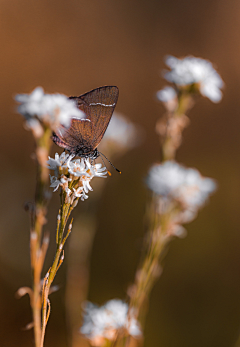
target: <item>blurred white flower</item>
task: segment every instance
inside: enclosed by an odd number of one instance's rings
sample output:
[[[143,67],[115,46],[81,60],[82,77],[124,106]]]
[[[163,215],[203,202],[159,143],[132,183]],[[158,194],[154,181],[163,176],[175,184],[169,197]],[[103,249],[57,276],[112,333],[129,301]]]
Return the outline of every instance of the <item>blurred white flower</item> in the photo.
[[[166,61],[166,65],[172,70],[165,73],[165,78],[169,81],[174,83],[179,86],[185,86],[193,84],[199,84],[199,90],[202,95],[208,97],[211,101],[215,102],[219,102],[222,97],[221,87],[222,88],[224,84],[220,76],[213,67],[211,62],[203,59],[190,56],[181,59],[171,56],[167,56]]]
[[[186,168],[173,161],[168,161],[162,164],[155,165],[150,169],[146,181],[147,185],[153,192],[162,197],[165,202],[179,201],[183,208],[182,212],[184,212],[185,222],[190,220],[190,214],[196,213],[194,212],[205,203],[209,196],[216,188],[215,182],[211,179],[202,177],[200,173],[195,169]]]
[[[130,149],[136,147],[141,142],[142,138],[142,133],[139,126],[136,125],[129,121],[126,117],[119,113],[114,112],[100,145],[101,148],[104,148],[103,151],[108,150],[111,146],[110,150],[113,147],[119,151],[124,150]]]
[[[18,107],[18,112],[24,116],[26,120],[27,127],[34,130],[38,126],[42,123],[44,123],[49,126],[54,130],[61,124],[67,127],[69,127],[71,123],[71,118],[85,118],[85,113],[77,108],[76,104],[66,96],[61,94],[45,94],[43,89],[40,87],[36,87],[31,94],[19,94],[15,96],[15,100],[21,104]]]
[[[114,340],[119,329],[124,330],[126,335],[130,335],[136,337],[141,335],[141,331],[140,326],[136,319],[128,316],[128,305],[124,302],[120,300],[115,299],[109,301],[103,306],[99,307],[88,302],[85,308],[84,321],[82,326],[80,330],[82,334],[86,336],[90,340],[92,345],[97,346],[99,345],[97,344],[105,339]]]
[[[171,101],[177,97],[177,94],[174,88],[167,86],[157,92],[156,95],[158,99],[159,100],[166,103],[170,101]]]
[[[131,316],[129,321],[127,320],[128,310],[128,304],[118,299],[114,299],[109,301],[105,304],[105,310],[109,312],[111,314],[114,324],[118,330],[120,327],[125,327],[130,335],[133,336],[137,336],[141,335],[141,331],[140,326],[136,319],[132,317]]]
[[[50,187],[54,188],[55,192],[60,186],[66,194],[66,202],[72,204],[76,199],[81,198],[82,201],[88,198],[87,193],[93,190],[90,185],[90,181],[95,177],[102,177],[106,178],[107,173],[107,169],[100,164],[93,164],[89,158],[85,158],[77,159],[73,160],[73,156],[63,152],[60,156],[56,152],[55,159],[49,157],[49,159],[47,162],[47,166],[50,170],[54,170],[54,176],[50,176]]]

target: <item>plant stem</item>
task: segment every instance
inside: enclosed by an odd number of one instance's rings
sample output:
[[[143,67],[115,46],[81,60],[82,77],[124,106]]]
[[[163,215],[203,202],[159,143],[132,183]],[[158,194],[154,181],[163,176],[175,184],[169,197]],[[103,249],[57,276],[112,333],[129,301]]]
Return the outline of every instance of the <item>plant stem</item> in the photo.
[[[31,303],[33,318],[35,347],[40,347],[41,335],[41,276],[42,268],[46,252],[46,244],[42,249],[42,229],[46,221],[47,205],[49,197],[48,188],[48,169],[46,166],[46,161],[47,161],[51,143],[50,139],[51,135],[51,130],[46,127],[43,134],[40,138],[36,138],[36,148],[37,170],[37,178],[34,209],[32,212],[31,221],[32,219],[30,245],[31,260],[32,276],[33,280],[32,284],[33,290],[33,296]]]
[[[84,301],[86,301],[89,282],[89,277],[90,257],[96,230],[96,215],[102,192],[107,180],[97,180],[93,196],[82,204],[74,221],[74,225],[78,232],[72,235],[68,245],[69,249],[68,255],[67,270],[66,293],[66,301],[65,306],[66,310],[69,341],[69,346],[73,347],[84,346],[88,345],[84,337],[79,332],[79,326],[82,319],[82,315],[81,308]]]
[[[134,287],[134,291],[130,301],[129,310],[130,314],[132,309],[134,309],[134,314],[140,321],[142,325],[144,319],[143,308],[144,304],[149,296],[153,286],[160,275],[161,271],[160,262],[165,254],[168,245],[172,238],[167,232],[168,231],[171,220],[169,215],[164,215],[160,217],[157,215],[153,215],[153,228],[149,235],[150,237],[148,249],[145,257],[141,266],[137,272]]]
[[[192,98],[190,97],[189,93],[186,93],[179,91],[178,102],[177,106],[174,111],[169,111],[167,114],[166,126],[166,130],[162,144],[162,161],[172,160],[175,159],[176,152],[181,143],[182,137],[182,132],[184,128],[188,125],[189,121],[185,114],[189,108],[191,108],[193,104]]]
[[[60,215],[60,221],[57,222],[57,233],[56,241],[57,245],[53,263],[46,276],[45,277],[45,282],[43,286],[43,293],[42,298],[43,296],[42,313],[42,323],[41,342],[40,347],[43,347],[46,328],[48,320],[50,313],[50,303],[48,298],[50,290],[51,285],[55,277],[57,272],[63,261],[64,257],[64,252],[62,255],[64,245],[71,231],[72,225],[72,221],[70,224],[66,235],[64,238],[64,233],[66,225],[70,215],[73,208],[71,207],[70,203],[63,202],[61,206]],[[63,197],[64,193],[62,191],[61,196],[61,201],[64,201]]]

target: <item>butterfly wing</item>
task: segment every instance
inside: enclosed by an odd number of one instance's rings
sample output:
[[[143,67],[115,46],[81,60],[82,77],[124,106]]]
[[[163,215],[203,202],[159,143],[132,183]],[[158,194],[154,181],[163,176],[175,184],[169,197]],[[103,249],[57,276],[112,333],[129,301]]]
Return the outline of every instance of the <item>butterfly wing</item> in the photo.
[[[104,86],[95,89],[82,95],[78,97],[69,97],[76,101],[78,108],[82,110],[87,116],[87,120],[84,121],[90,120],[91,124],[82,124],[82,121],[76,120],[79,124],[79,132],[84,125],[84,131],[82,134],[82,138],[94,149],[98,146],[105,132],[111,118],[116,105],[118,99],[119,91],[116,86]]]
[[[61,125],[60,125],[55,134],[53,132],[52,140],[59,146],[68,150],[70,153],[75,154],[82,149],[87,153],[91,152],[93,150],[91,144],[92,125],[89,119],[84,120],[77,119],[72,118],[71,125],[68,129]]]
[[[86,115],[86,119],[73,118],[71,124],[70,128],[66,128],[61,125],[51,139],[59,146],[66,149],[71,153],[76,154],[80,152],[87,154],[93,151],[99,144],[105,132],[112,115],[117,102],[119,92],[117,86],[106,86],[97,88],[78,97],[69,97],[76,102],[78,108],[82,110]]]

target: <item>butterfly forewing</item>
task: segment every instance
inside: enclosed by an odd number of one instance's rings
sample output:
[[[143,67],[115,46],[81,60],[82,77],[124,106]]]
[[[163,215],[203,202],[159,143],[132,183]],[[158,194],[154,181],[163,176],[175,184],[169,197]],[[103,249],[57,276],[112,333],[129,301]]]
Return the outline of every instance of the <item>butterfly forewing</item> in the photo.
[[[84,111],[88,118],[92,123],[86,126],[87,133],[87,137],[91,139],[91,145],[94,150],[97,147],[101,140],[105,132],[110,120],[117,102],[119,92],[117,86],[105,86],[93,90],[78,97],[70,97],[76,101],[79,108]]]
[[[73,118],[70,128],[66,129],[62,125],[54,135],[53,133],[53,141],[62,148],[65,148],[72,153],[77,155],[81,152],[85,154],[91,153],[99,144],[105,132],[117,102],[118,96],[118,88],[114,86],[105,86],[93,90],[78,97],[69,97],[77,103],[78,108],[82,110],[86,115],[86,119],[84,120]]]

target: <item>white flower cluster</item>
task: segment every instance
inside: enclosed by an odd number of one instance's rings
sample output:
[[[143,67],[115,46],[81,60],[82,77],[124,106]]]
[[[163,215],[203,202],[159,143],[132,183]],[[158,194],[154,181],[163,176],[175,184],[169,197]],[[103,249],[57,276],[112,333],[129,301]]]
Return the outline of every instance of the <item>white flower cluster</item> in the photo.
[[[222,88],[224,84],[220,76],[213,67],[211,62],[203,59],[190,56],[180,59],[169,55],[166,59],[166,65],[172,70],[165,73],[165,78],[178,86],[182,87],[194,84],[198,87],[200,93],[204,96],[208,97],[211,101],[215,102],[219,102],[222,97],[221,87]]]
[[[69,127],[71,123],[71,118],[85,118],[85,113],[77,108],[74,102],[64,95],[60,94],[45,94],[43,89],[40,87],[36,87],[31,94],[20,94],[16,95],[15,100],[21,104],[18,107],[18,112],[24,116],[26,120],[27,127],[37,132],[37,131],[41,132],[41,123],[44,123],[51,127],[52,130],[56,130],[60,123],[61,124],[67,127]]]
[[[169,207],[171,203],[178,207],[180,213],[184,213],[184,217],[182,222],[188,222],[192,220],[201,206],[205,203],[209,196],[216,188],[215,182],[211,179],[202,177],[200,173],[195,169],[186,168],[173,161],[168,161],[162,164],[154,165],[149,171],[146,181],[148,187],[156,194],[160,196],[162,201],[165,205],[165,207]]]
[[[85,308],[84,321],[80,331],[84,335],[91,341],[91,345],[96,346],[101,346],[104,340],[106,339],[111,341],[115,339],[120,328],[123,333],[125,331],[126,335],[130,335],[134,337],[141,336],[141,331],[140,326],[136,319],[128,316],[128,305],[124,302],[120,300],[114,299],[109,301],[104,305],[100,307],[89,302],[87,304]]]
[[[58,152],[55,155],[55,159],[49,158],[47,162],[47,166],[50,170],[54,170],[54,176],[50,176],[51,187],[56,191],[60,186],[65,193],[65,202],[72,204],[76,199],[81,198],[82,201],[88,198],[87,193],[93,189],[90,185],[90,181],[95,177],[106,177],[107,171],[105,167],[102,167],[102,164],[92,164],[89,158],[85,158],[77,159],[73,160],[73,156],[64,152],[59,156]]]
[[[166,103],[172,100],[177,97],[177,93],[176,93],[175,89],[169,86],[167,86],[157,92],[156,95],[158,99],[159,100]]]
[[[138,145],[141,140],[141,132],[139,128],[120,113],[114,112],[106,131],[106,132],[101,142],[100,147],[106,146],[107,148],[112,147],[117,147],[117,149],[129,149],[133,148]]]

